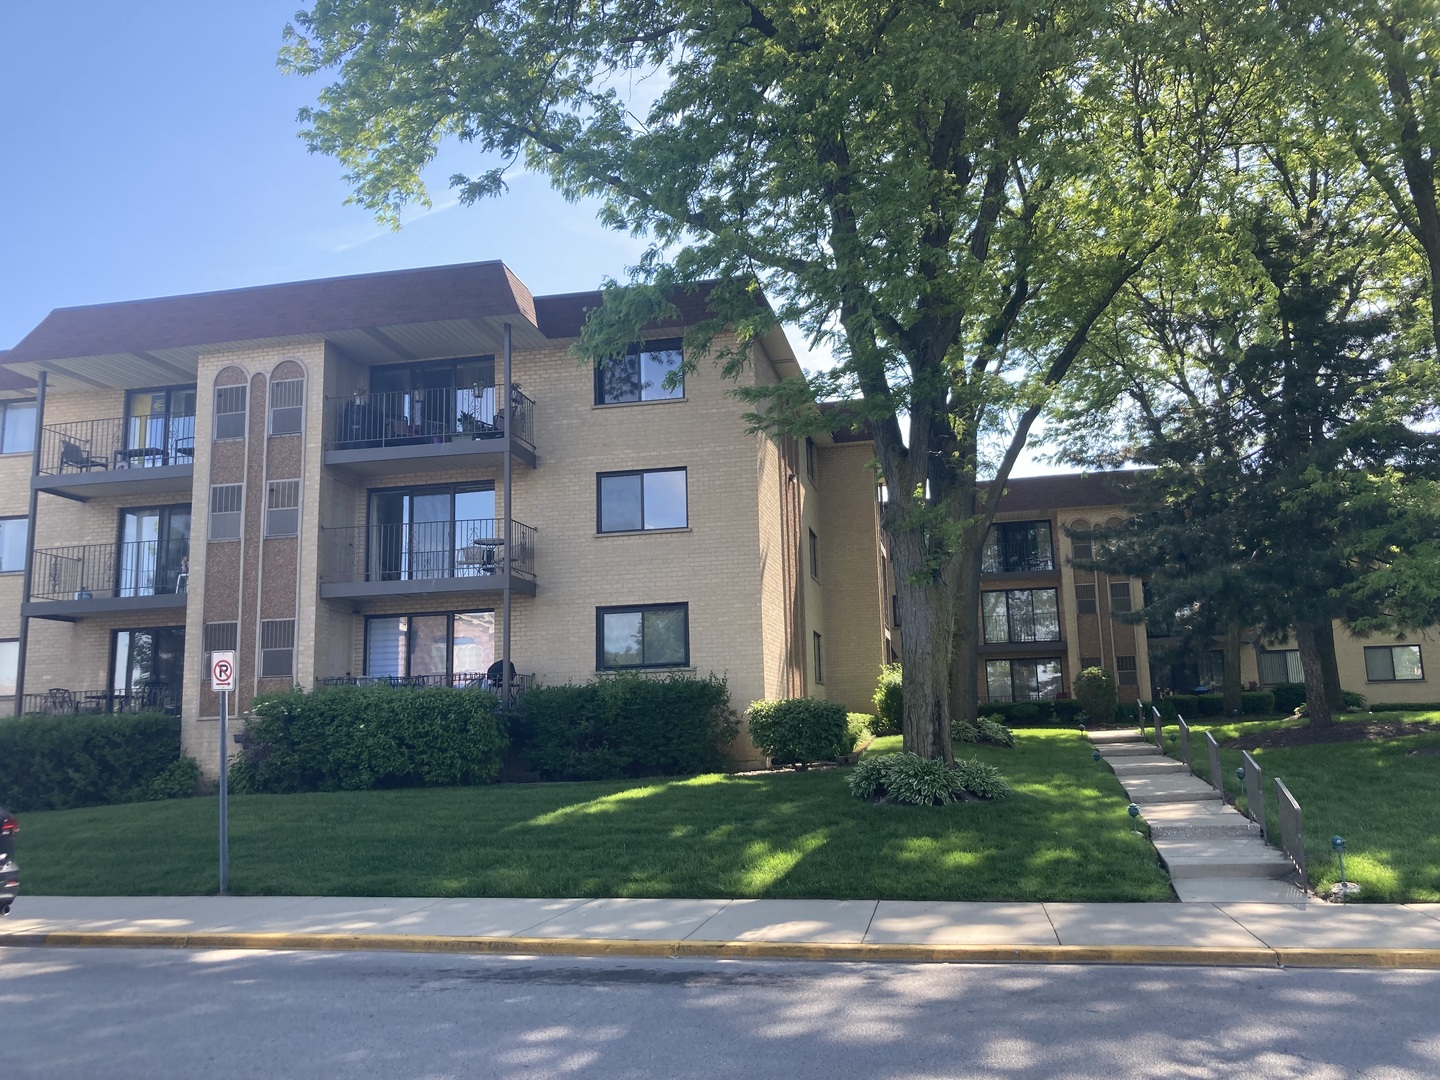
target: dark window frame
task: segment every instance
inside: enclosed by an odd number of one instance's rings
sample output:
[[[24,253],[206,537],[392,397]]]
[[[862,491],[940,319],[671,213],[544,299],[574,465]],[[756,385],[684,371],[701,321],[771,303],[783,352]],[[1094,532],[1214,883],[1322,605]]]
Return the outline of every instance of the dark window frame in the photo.
[[[1008,573],[1047,573],[1055,571],[1055,542],[1053,525],[1049,519],[1034,519],[1030,520],[993,523],[982,544],[982,572],[987,574]],[[1007,553],[1012,554],[1024,546],[1020,541],[1006,539],[1005,535],[1026,528],[1035,534],[1035,552],[1031,557],[1016,561],[1028,564],[1011,566]],[[984,563],[991,546],[990,542],[993,537],[995,544],[996,562],[993,569],[985,567]],[[1046,532],[1046,551],[1042,559],[1039,551],[1038,534],[1042,525]]]
[[[1424,669],[1423,653],[1419,644],[1411,643],[1398,643],[1390,645],[1364,646],[1364,655],[1367,683],[1409,683],[1426,681]],[[1399,678],[1395,673],[1394,653],[1395,649],[1414,649],[1417,658],[1419,674],[1418,678]],[[1370,675],[1369,653],[1385,651],[1390,654],[1391,677],[1387,679],[1376,679]]]
[[[1076,583],[1075,588],[1076,615],[1090,614],[1098,614],[1098,589],[1094,583]],[[1090,590],[1087,596],[1081,590]]]
[[[993,663],[1004,663],[1010,666],[1010,702],[1058,700],[1065,691],[1064,674],[1064,658],[1060,656],[1035,656],[1033,657],[992,657],[984,660],[986,697],[990,699],[989,686],[989,665]],[[1014,668],[1016,664],[1027,665],[1054,664],[1058,674],[1054,697],[1029,697],[1021,699],[1016,696]]]
[[[613,605],[596,608],[596,671],[671,670],[682,670],[691,667],[691,641],[688,602],[629,605]],[[643,613],[657,610],[681,610],[684,615],[684,656],[680,662],[659,664],[605,665],[604,644],[604,619],[606,615],[641,613],[643,634]],[[644,647],[642,636],[642,657]]]
[[[810,485],[818,490],[816,456],[816,445],[812,437],[805,436],[805,445],[806,471]]]
[[[689,509],[688,466],[650,469],[610,471],[596,474],[596,534],[610,535],[681,531],[690,528],[689,519]],[[680,472],[685,475],[685,525],[648,528],[644,524],[645,517],[644,498],[644,477],[649,474]],[[640,513],[642,525],[639,529],[604,529],[603,524],[603,480],[627,476],[641,476],[641,494]]]
[[[808,529],[810,574],[812,578],[818,581],[820,577],[819,568],[819,552],[818,537],[813,529]]]
[[[814,682],[818,685],[824,685],[823,650],[823,639],[820,631],[812,631],[813,641]]]
[[[1117,686],[1138,686],[1138,656],[1134,654],[1127,655],[1116,655],[1115,662]],[[1127,661],[1129,666],[1125,666]]]
[[[1133,611],[1133,589],[1130,581],[1113,581],[1109,583],[1109,590],[1110,612],[1115,613],[1127,613]],[[1124,591],[1117,594],[1117,589]]]
[[[38,437],[40,428],[40,420],[38,406],[38,399],[34,398],[0,400],[0,446],[3,446],[9,413],[11,409],[17,406],[30,406],[32,411],[32,419],[29,446],[19,450],[0,451],[7,454],[19,454],[26,453],[33,454],[35,443]]]
[[[455,671],[455,630],[454,617],[462,615],[496,615],[496,608],[485,608],[451,609],[436,611],[417,611],[367,614],[364,618],[364,628],[362,662],[362,672],[365,677],[374,677],[369,669],[372,623],[379,620],[407,619],[404,665],[406,669],[398,678],[410,678],[410,669],[413,658],[413,642],[410,638],[408,620],[419,618],[447,617],[446,642],[446,677],[452,679],[458,674],[468,674]],[[499,628],[495,627],[496,660],[502,659],[499,655]],[[487,672],[468,673],[484,676]]]
[[[114,691],[116,679],[116,666],[119,656],[119,639],[121,634],[137,634],[142,633],[152,635],[152,658],[154,654],[153,635],[160,632],[178,634],[181,660],[179,666],[181,685],[171,688],[183,692],[185,649],[187,645],[186,639],[186,629],[185,625],[143,626],[122,626],[110,628],[109,635],[109,656],[107,689]],[[135,692],[133,683],[127,670],[123,693],[131,694]]]
[[[1054,587],[1037,587],[1017,589],[991,589],[982,591],[981,606],[981,621],[982,639],[984,644],[1047,644],[1063,642],[1063,622],[1058,601],[1058,589]],[[1056,636],[1052,638],[1016,638],[1015,633],[1016,612],[1012,609],[1011,594],[1018,593],[1027,593],[1032,594],[1029,611],[1032,629],[1034,625],[1034,609],[1033,594],[1039,592],[1047,592],[1055,595],[1055,626]],[[989,636],[984,614],[985,596],[998,595],[1004,597],[1006,630],[1007,637],[1002,641],[992,640]]]
[[[683,338],[651,339],[631,345],[622,356],[596,364],[594,368],[594,403],[596,407],[616,405],[645,404],[684,400],[686,395]],[[646,388],[640,385],[645,353],[676,352],[680,354],[680,379],[677,394],[645,397]],[[605,370],[608,365],[622,361],[628,361],[633,358],[636,365],[636,398],[606,399]]]

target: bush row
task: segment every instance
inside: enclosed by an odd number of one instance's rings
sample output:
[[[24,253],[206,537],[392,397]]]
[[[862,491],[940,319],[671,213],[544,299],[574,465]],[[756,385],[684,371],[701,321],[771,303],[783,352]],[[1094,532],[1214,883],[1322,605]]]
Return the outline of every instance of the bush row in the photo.
[[[1164,717],[1173,723],[1177,713],[1185,718],[1223,716],[1223,696],[1219,694],[1191,695],[1180,694],[1161,699],[1158,704]],[[1246,691],[1241,694],[1242,715],[1253,716],[1273,715],[1278,709],[1273,691]]]
[[[68,809],[193,794],[199,774],[194,762],[180,757],[180,719],[162,714],[142,713],[94,716],[29,716],[0,720],[0,806],[13,811]]]

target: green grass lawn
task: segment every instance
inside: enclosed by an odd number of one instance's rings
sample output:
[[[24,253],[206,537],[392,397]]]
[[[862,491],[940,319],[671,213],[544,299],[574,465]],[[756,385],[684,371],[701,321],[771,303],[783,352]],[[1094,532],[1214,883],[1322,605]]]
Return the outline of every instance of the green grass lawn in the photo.
[[[1253,756],[1265,773],[1267,826],[1277,843],[1280,833],[1273,777],[1282,779],[1302,807],[1307,870],[1312,886],[1323,893],[1340,880],[1338,861],[1331,850],[1330,837],[1338,834],[1346,838],[1346,877],[1362,885],[1361,900],[1376,902],[1440,902],[1440,712],[1348,714],[1340,723],[1421,721],[1437,725],[1434,733],[1373,742],[1355,742],[1257,750]],[[1209,765],[1199,731],[1209,729],[1220,742],[1277,726],[1280,722],[1193,725],[1192,750],[1197,775],[1209,780]],[[1240,750],[1221,749],[1221,769],[1228,795],[1244,810],[1247,803],[1235,770],[1241,765]],[[1174,744],[1166,741],[1170,754],[1179,756]]]
[[[805,897],[988,900],[1167,900],[1172,893],[1150,845],[1130,830],[1122,788],[1110,773],[1092,765],[1089,747],[1074,730],[1024,730],[1017,749],[958,747],[999,766],[1016,791],[1007,801],[928,808],[867,804],[850,796],[844,770],[630,782],[568,783],[232,798],[230,805],[231,891],[248,894],[497,896]],[[35,894],[195,894],[215,891],[216,800],[207,798],[22,815],[18,854],[26,892]]]

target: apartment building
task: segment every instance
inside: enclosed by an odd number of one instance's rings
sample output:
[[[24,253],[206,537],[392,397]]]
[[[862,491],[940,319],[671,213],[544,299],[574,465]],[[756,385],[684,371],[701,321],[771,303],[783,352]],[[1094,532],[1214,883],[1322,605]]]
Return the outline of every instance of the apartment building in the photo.
[[[169,710],[181,716],[184,750],[206,763],[218,760],[218,701],[202,680],[211,650],[238,650],[237,715],[268,689],[370,681],[479,687],[505,693],[528,682],[582,681],[612,669],[724,674],[738,709],[755,699],[812,693],[864,708],[886,652],[886,588],[868,440],[847,432],[801,440],[748,436],[730,385],[708,361],[681,375],[684,329],[707,315],[704,292],[675,297],[680,316],[598,371],[568,354],[599,293],[536,297],[499,261],[55,310],[0,361],[0,371],[29,390],[14,423],[33,429],[0,464],[0,491],[13,518],[22,582],[0,576],[0,650],[11,648],[15,706],[28,711]],[[766,383],[800,372],[784,334],[775,329],[752,347],[747,378]]]
[[[1125,514],[1123,489],[1126,471],[1026,477],[1009,481],[983,552],[979,692],[982,701],[1038,700],[1069,696],[1076,673],[1094,665],[1115,673],[1122,702],[1221,686],[1224,656],[1218,645],[1197,655],[1180,653],[1176,641],[1112,617],[1144,606],[1144,581],[1079,569],[1073,563],[1090,561],[1093,553],[1087,541],[1071,537],[1095,526],[1119,524]],[[1440,665],[1434,633],[1357,638],[1337,622],[1334,633],[1342,688],[1364,694],[1372,702],[1425,703],[1440,701],[1440,667],[1427,674],[1426,661]],[[1254,689],[1304,680],[1294,643],[1268,641],[1248,632],[1242,649],[1241,682]]]

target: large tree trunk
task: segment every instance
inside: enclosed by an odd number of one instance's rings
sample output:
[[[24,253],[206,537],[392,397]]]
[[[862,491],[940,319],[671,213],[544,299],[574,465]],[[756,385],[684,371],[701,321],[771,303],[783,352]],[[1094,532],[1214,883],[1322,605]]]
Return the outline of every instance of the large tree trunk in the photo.
[[[955,630],[955,604],[953,587],[927,567],[924,536],[912,530],[890,536],[901,628],[901,651],[903,674],[903,749],[926,758],[952,761],[949,683],[952,637]]]
[[[979,557],[966,560],[962,567],[956,590],[954,621],[955,625],[952,656],[950,661],[949,706],[951,719],[975,723],[979,713],[978,681],[981,673],[979,649],[981,629],[979,622],[980,593]]]
[[[1321,638],[1324,627],[1317,628],[1314,624],[1302,623],[1295,628],[1295,635],[1306,687],[1307,709],[1310,725],[1317,727],[1329,726],[1332,722],[1332,713],[1325,693]]]
[[[1236,621],[1232,621],[1227,625],[1224,639],[1223,664],[1223,709],[1226,716],[1239,716],[1242,711],[1241,653],[1242,645],[1242,624]]]
[[[1316,627],[1318,649],[1320,656],[1325,698],[1332,713],[1344,712],[1343,692],[1339,678],[1333,622],[1328,622],[1322,627]]]

